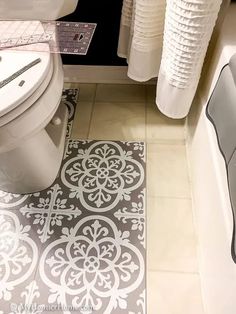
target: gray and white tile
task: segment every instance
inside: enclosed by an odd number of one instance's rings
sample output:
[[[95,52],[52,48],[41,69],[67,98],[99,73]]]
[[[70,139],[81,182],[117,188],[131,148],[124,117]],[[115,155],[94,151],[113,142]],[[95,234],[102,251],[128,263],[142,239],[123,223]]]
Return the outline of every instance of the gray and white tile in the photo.
[[[0,252],[2,268],[0,274],[5,282],[1,287],[0,302],[5,304],[4,313],[22,314],[31,313],[50,313],[53,308],[55,313],[72,313],[76,310],[80,313],[145,313],[145,148],[144,143],[138,142],[88,141],[68,140],[64,158],[59,176],[51,187],[41,192],[23,196],[1,192],[0,204],[2,221],[0,234],[4,238],[0,242]],[[29,311],[24,310],[25,303]]]
[[[40,244],[34,230],[25,218],[21,216],[17,210],[10,210],[9,208],[5,210],[0,209],[0,307],[4,314],[13,310],[18,312],[19,308],[24,302],[23,292],[26,286],[30,284],[34,277],[38,265],[39,255],[39,246]]]
[[[77,104],[79,95],[79,91],[78,89],[74,89],[70,88],[72,89],[64,89],[62,95],[62,101],[68,108],[68,115],[69,113],[68,119],[67,130],[66,134],[66,138],[70,138],[71,136],[74,118]]]
[[[68,314],[76,311],[80,313],[145,313],[145,172],[145,144],[140,142],[88,141],[69,140],[71,133],[78,96],[78,89],[68,89],[63,91],[62,100],[69,108],[69,117],[65,153],[60,172],[52,186],[42,192],[26,195],[17,195],[0,191],[0,301],[2,314],[34,314],[55,312]]]
[[[39,290],[41,303],[64,308],[71,306],[80,313],[84,313],[85,309],[90,309],[90,313],[127,313],[127,311],[135,313],[145,313],[143,308],[145,300],[141,296],[145,296],[145,197],[144,144],[139,142],[85,141],[69,140],[60,174],[50,191],[44,191],[35,196],[34,206],[22,207],[21,211],[32,217],[38,226],[40,239],[42,243],[39,266],[35,280]],[[43,217],[43,226],[49,226],[43,238],[39,221],[39,208],[46,208],[47,218]],[[35,205],[38,198],[38,209]],[[47,192],[51,197],[46,196]]]

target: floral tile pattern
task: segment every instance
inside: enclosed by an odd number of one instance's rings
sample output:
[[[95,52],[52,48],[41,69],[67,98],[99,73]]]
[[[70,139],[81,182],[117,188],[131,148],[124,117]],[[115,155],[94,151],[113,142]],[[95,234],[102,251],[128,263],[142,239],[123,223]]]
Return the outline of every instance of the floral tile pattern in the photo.
[[[67,128],[66,138],[70,138],[72,130],[74,117],[79,95],[79,90],[77,89],[64,89],[62,95],[62,101],[67,105],[69,113]]]
[[[46,242],[55,231],[57,227],[61,228],[63,221],[67,220],[68,221],[75,219],[81,214],[81,210],[75,204],[71,204],[70,200],[66,198],[68,196],[63,195],[62,187],[56,183],[48,189],[43,192],[36,193],[30,196],[27,203],[19,209],[21,213],[25,216],[30,220],[32,224],[36,225],[37,231],[39,238],[42,243]]]
[[[21,303],[21,294],[26,285],[30,283],[34,278],[39,258],[39,242],[27,220],[18,216],[18,211],[9,209],[4,210],[0,209],[0,310],[5,311],[1,313],[10,313],[9,302],[13,302],[19,304]]]
[[[0,314],[32,314],[47,313],[68,314],[72,313],[101,314],[146,314],[145,295],[145,145],[141,142],[87,141],[69,140],[68,138],[64,158],[59,175],[51,187],[41,192],[28,195],[14,195],[0,191]],[[71,93],[74,100],[75,94]]]
[[[121,143],[104,141],[96,142],[89,142],[87,146],[85,141],[79,148],[80,142],[76,141],[70,141],[67,147],[66,154],[69,158],[65,157],[65,162],[63,166],[61,175],[63,184],[70,189],[69,197],[75,197],[80,201],[82,206],[91,211],[98,212],[105,212],[114,209],[122,200],[130,202],[131,198],[132,192],[137,190],[142,184],[144,179],[144,169],[142,164],[133,157],[132,147],[137,143],[127,143],[125,148]],[[76,158],[71,158],[72,151],[77,151]]]

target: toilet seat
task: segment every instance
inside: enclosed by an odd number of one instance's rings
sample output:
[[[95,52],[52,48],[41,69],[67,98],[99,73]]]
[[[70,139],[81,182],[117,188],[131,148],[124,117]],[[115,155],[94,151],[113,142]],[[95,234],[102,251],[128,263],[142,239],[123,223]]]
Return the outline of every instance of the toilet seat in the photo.
[[[26,110],[38,99],[48,86],[53,74],[53,58],[49,51],[49,47],[47,43],[42,43],[48,51],[44,52],[28,51],[4,50],[0,51],[0,81],[2,81],[36,59],[40,58],[40,62],[29,69],[0,89],[0,126],[2,126],[18,116]],[[22,87],[20,83],[23,83]]]
[[[50,121],[57,110],[60,103],[64,80],[63,70],[60,55],[54,53],[52,56],[53,67],[54,71],[53,72],[52,77],[47,87],[39,98],[29,106],[24,112],[13,119],[8,123],[0,127],[0,153],[2,153],[10,150],[21,145],[24,141],[36,134],[39,130],[44,128]],[[0,122],[4,117],[4,116],[0,118]],[[34,95],[32,95],[33,100]]]

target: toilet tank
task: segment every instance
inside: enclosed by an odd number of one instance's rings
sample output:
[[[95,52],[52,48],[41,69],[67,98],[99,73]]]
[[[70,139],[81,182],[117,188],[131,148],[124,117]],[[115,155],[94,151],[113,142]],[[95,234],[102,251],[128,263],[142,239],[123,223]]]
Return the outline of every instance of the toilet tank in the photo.
[[[0,0],[0,20],[12,20],[16,19],[23,20],[55,20],[59,18],[67,15],[71,13],[75,10],[79,0]]]

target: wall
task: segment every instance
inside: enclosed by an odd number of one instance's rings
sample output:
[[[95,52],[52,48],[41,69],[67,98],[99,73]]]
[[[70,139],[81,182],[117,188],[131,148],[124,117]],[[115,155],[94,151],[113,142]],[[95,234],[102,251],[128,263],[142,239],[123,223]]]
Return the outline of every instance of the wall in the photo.
[[[90,22],[97,23],[97,28],[89,50],[86,56],[63,55],[63,64],[88,65],[107,65],[119,66],[126,65],[126,61],[124,59],[117,57],[117,48],[119,32],[120,19],[123,0],[79,0],[79,2],[76,11],[72,14],[61,19],[65,21],[69,21]]]

